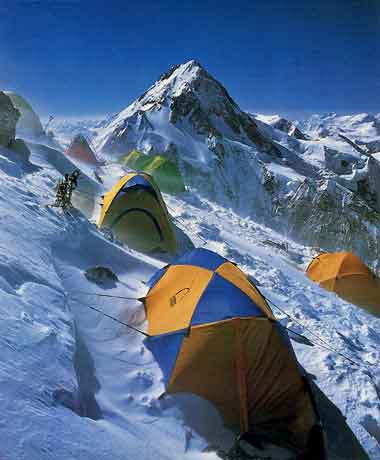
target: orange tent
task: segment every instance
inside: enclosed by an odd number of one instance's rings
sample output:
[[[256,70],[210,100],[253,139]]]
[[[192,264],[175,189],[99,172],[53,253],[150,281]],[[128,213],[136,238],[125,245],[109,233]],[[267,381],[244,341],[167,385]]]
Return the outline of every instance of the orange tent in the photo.
[[[380,281],[362,261],[359,257],[349,252],[338,252],[336,253],[328,253],[322,254],[312,260],[306,271],[308,277],[315,282],[328,291],[334,292],[343,299],[364,309],[375,316],[380,316]]]

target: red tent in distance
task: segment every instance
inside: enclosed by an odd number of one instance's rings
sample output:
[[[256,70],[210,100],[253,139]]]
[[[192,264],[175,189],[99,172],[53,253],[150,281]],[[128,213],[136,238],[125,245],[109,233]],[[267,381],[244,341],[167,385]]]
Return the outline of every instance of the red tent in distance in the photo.
[[[101,165],[102,163],[98,160],[90,146],[85,136],[78,134],[73,139],[69,146],[65,151],[65,155],[72,159],[93,165]]]

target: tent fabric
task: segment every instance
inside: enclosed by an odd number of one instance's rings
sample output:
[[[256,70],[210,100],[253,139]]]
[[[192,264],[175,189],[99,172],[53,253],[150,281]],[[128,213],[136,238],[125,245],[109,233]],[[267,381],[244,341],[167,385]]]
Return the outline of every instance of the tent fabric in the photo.
[[[268,304],[247,276],[235,265],[224,258],[206,249],[195,249],[158,271],[144,300],[149,336],[145,341],[163,371],[167,393],[193,393],[208,400],[218,408],[227,426],[237,431],[254,433],[269,441],[292,448],[299,453],[306,453],[310,431],[319,422],[305,378],[296,358],[287,334],[275,319]]]
[[[146,283],[149,289],[152,289],[158,282],[162,277],[165,273],[167,266],[157,271]]]
[[[65,154],[66,155],[74,160],[83,161],[81,162],[88,163],[94,165],[100,165],[101,163],[97,158],[94,153],[84,135],[78,134],[73,139],[68,148],[66,149]]]
[[[152,335],[164,334],[189,328],[190,324],[196,306],[214,273],[201,267],[177,265],[170,265],[161,279],[150,291],[145,301],[145,305],[147,310],[148,326],[148,333]],[[173,308],[178,304],[181,308]]]
[[[228,260],[217,254],[207,250],[203,248],[199,248],[198,250],[194,251],[190,251],[186,253],[177,259],[177,265],[190,265],[199,266],[213,271],[217,268],[223,263]]]
[[[173,162],[167,157],[163,155],[147,155],[137,150],[132,150],[129,154],[121,158],[120,162],[135,170],[145,172],[153,176],[158,185],[163,192],[175,194],[185,191],[185,186],[179,170],[175,163]]]
[[[334,292],[343,299],[362,308],[368,312],[376,316],[380,316],[380,279],[374,275],[368,267],[363,263],[359,257],[349,252],[339,252],[335,253],[328,253],[322,254],[312,260],[306,271],[307,276],[312,280],[328,291]]]
[[[181,331],[176,333],[153,337],[147,343],[149,349],[153,355],[156,361],[160,362],[160,366],[164,377],[165,384],[168,384],[172,374],[179,351],[182,345],[185,334]]]
[[[114,186],[104,197],[101,211],[98,226],[110,229],[118,240],[139,251],[144,252],[164,251],[175,254],[176,248],[176,238],[165,203],[158,188],[151,177],[145,174],[132,173],[125,176],[119,181]]]
[[[273,316],[272,312],[267,303],[254,284],[250,282],[246,275],[240,270],[236,270],[236,266],[230,262],[227,261],[218,267],[216,271],[219,275],[237,287],[250,297],[267,315],[269,317]]]
[[[236,286],[215,273],[212,278],[197,305],[196,311],[194,313],[191,322],[192,325],[203,324],[217,321],[223,319],[238,317],[264,316],[264,313],[259,306],[254,303],[251,298]],[[223,291],[223,305],[220,304],[220,294]]]
[[[5,91],[5,93],[11,100],[14,107],[20,112],[20,116],[16,128],[16,135],[23,137],[29,137],[33,138],[41,136],[45,133],[39,117],[33,109],[29,102],[24,98],[20,95],[11,91]]]

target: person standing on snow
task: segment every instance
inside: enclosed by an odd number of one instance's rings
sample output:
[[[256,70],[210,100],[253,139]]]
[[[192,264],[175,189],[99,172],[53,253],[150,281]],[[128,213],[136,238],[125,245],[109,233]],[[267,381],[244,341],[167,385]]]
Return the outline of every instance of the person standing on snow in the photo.
[[[69,206],[72,206],[71,203],[72,192],[77,188],[78,184],[78,180],[80,173],[78,169],[73,171],[69,177],[68,175],[67,195],[67,199]]]
[[[72,207],[71,199],[73,191],[77,188],[78,182],[78,178],[80,174],[80,170],[76,170],[71,174],[65,174],[64,179],[57,184],[56,191],[56,199],[53,206],[57,207],[61,207],[62,209],[66,209]]]

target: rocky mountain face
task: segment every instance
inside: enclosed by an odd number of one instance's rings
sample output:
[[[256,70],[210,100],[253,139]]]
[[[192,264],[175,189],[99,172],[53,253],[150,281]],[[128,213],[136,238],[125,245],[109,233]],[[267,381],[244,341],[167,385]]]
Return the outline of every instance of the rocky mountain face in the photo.
[[[158,132],[163,123],[169,123],[179,131],[185,132],[208,141],[210,150],[219,155],[223,153],[213,146],[216,142],[226,137],[232,140],[259,147],[266,152],[279,156],[279,151],[272,142],[260,133],[254,120],[240,109],[230,96],[224,87],[218,82],[196,61],[190,61],[182,65],[174,66],[167,72],[135,102],[117,116],[100,132],[99,145],[105,152],[114,153],[124,153],[132,141],[139,142],[151,139],[159,144],[158,148],[166,150],[169,146],[165,145],[165,141],[171,141],[169,136],[166,140],[164,133]],[[154,120],[150,115],[156,115]],[[156,136],[150,135],[153,131]],[[151,147],[155,147],[153,141]]]
[[[169,123],[181,131],[191,130],[191,134],[208,139],[215,138],[220,140],[225,138],[257,146],[262,150],[280,156],[280,153],[272,141],[264,136],[259,130],[255,121],[251,116],[241,110],[229,95],[225,88],[194,60],[185,64],[173,67],[166,73],[145,93],[125,110],[111,119],[108,125],[101,129],[98,138],[98,144],[105,152],[117,154],[124,153],[129,144],[141,136],[148,138],[151,131],[158,131],[157,123],[151,121],[152,115],[162,111],[159,121]],[[157,132],[155,136],[165,138],[164,133]],[[166,143],[162,142],[161,147],[165,148]]]
[[[234,209],[242,215],[249,215],[285,234],[309,244],[331,250],[353,250],[361,254],[369,264],[375,265],[380,253],[377,243],[380,226],[380,189],[378,183],[379,162],[375,155],[370,154],[368,143],[373,147],[380,141],[380,133],[377,129],[379,117],[360,115],[342,118],[332,114],[326,117],[316,117],[302,123],[294,123],[279,116],[270,117],[245,113],[230,96],[225,88],[196,61],[173,67],[132,104],[103,124],[94,140],[99,150],[110,159],[116,159],[135,148],[148,155],[164,154],[177,164],[189,188]],[[343,133],[354,141],[351,145],[337,134]],[[353,147],[366,144],[362,150]]]
[[[317,182],[306,180],[300,185],[297,191],[289,196],[289,200],[285,203],[280,203],[276,211],[277,218],[283,218],[287,225],[288,234],[292,237],[305,242],[312,246],[333,252],[337,250],[350,250],[359,254],[377,271],[380,267],[378,261],[379,256],[378,241],[380,234],[380,216],[360,194],[355,193],[340,185],[337,181],[325,179]]]

